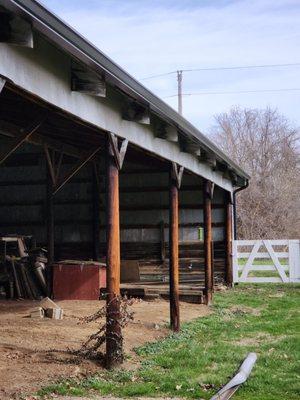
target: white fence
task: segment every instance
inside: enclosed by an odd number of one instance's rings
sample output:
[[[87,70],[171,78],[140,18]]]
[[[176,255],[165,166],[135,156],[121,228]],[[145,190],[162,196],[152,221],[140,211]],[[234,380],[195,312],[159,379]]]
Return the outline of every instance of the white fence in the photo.
[[[287,283],[292,282],[300,282],[300,240],[237,240],[233,242],[233,278],[234,282],[247,282],[251,283],[270,282],[274,283],[281,282]]]

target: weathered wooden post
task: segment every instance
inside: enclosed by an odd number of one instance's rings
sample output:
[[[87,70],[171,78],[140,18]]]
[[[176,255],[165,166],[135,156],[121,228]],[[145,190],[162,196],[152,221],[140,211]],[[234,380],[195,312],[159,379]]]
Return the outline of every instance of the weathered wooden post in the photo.
[[[204,225],[204,251],[205,273],[205,280],[206,304],[210,305],[212,301],[213,291],[213,274],[212,251],[212,204],[213,190],[214,186],[213,183],[208,180],[204,180],[203,191],[203,199],[204,207],[203,205]]]
[[[101,257],[100,240],[100,185],[99,176],[96,163],[93,163],[92,178],[93,180],[92,187],[93,185],[92,192],[93,222],[93,233],[92,231],[93,239],[93,256],[95,261],[99,261]]]
[[[128,142],[129,141],[123,141],[120,152],[118,148],[118,139],[114,134],[109,133],[107,138],[106,147],[106,216],[107,220],[106,227],[106,252],[107,274],[107,302],[106,325],[106,364],[109,369],[118,366],[123,360],[123,340],[120,323],[120,227],[119,204],[119,171],[122,166]]]
[[[226,197],[226,230],[225,234],[226,252],[226,282],[228,286],[232,286],[233,284],[233,276],[232,255],[232,204],[231,195],[229,192]]]
[[[179,194],[179,190],[181,183],[183,171],[183,167],[178,168],[177,163],[172,163],[169,182],[169,258],[170,262],[169,266],[170,280],[170,319],[171,329],[176,332],[180,330],[179,292],[179,242],[178,238],[179,234],[178,229],[179,222],[178,211],[179,199],[178,201]]]
[[[47,226],[47,252],[48,250],[47,257],[48,260],[47,265],[47,286],[48,296],[51,297],[52,295],[52,287],[53,273],[52,275],[54,259],[55,237],[54,214],[54,201],[53,188],[53,184],[49,170],[47,168],[47,180],[46,178],[47,186],[47,195],[46,202],[47,216],[46,220]]]

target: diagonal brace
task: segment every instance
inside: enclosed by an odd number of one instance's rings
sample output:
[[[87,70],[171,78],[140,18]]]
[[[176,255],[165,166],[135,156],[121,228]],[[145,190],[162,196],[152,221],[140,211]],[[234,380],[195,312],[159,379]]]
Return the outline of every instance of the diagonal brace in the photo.
[[[179,166],[174,162],[172,162],[172,177],[175,181],[177,188],[180,189],[182,180],[183,172],[184,172],[184,168],[183,166]]]
[[[110,148],[111,152],[115,159],[115,161],[119,170],[123,169],[122,168],[126,152],[128,145],[128,140],[126,139],[123,140],[119,151],[118,144],[118,139],[113,133],[109,132],[109,135],[108,133]]]
[[[100,149],[100,147],[98,147],[98,148],[90,152],[85,158],[81,160],[73,167],[71,171],[67,174],[56,184],[54,188],[53,195],[57,193],[63,186],[87,164],[96,154]]]
[[[46,117],[45,116],[43,117],[36,120],[36,121],[26,128],[20,130],[20,134],[12,140],[12,141],[6,149],[4,149],[0,150],[0,164],[1,164],[14,152],[26,141],[27,141],[32,134],[37,131],[44,121],[45,121]]]
[[[6,83],[6,80],[1,77],[0,78],[0,93],[1,93]]]
[[[56,153],[53,149],[51,157],[48,146],[44,143],[44,150],[46,155],[46,159],[48,164],[48,167],[52,182],[54,188],[56,185],[58,180],[60,168],[61,166],[64,153],[60,151],[58,162],[55,162],[56,156],[55,158]]]

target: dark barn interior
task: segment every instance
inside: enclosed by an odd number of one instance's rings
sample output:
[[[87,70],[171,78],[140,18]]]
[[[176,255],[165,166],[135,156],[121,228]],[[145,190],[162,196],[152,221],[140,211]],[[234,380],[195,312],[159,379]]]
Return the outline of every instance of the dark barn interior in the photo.
[[[49,263],[64,260],[87,260],[104,261],[106,256],[105,145],[104,132],[86,124],[23,92],[12,85],[7,85],[1,94],[0,103],[1,162],[0,173],[0,235],[33,235],[39,247],[48,248]],[[120,176],[120,206],[121,260],[135,260],[139,261],[140,283],[144,285],[152,285],[163,294],[167,293],[169,272],[168,236],[169,226],[169,163],[129,144]],[[179,257],[180,283],[184,294],[189,288],[197,302],[204,288],[204,259],[203,234],[200,228],[204,227],[203,212],[203,179],[185,170],[179,194]],[[216,186],[212,202],[213,250],[214,280],[221,283],[225,280],[226,248],[226,192]],[[126,287],[130,294],[140,294],[138,282],[129,289],[128,281]],[[192,302],[194,297],[186,295]]]

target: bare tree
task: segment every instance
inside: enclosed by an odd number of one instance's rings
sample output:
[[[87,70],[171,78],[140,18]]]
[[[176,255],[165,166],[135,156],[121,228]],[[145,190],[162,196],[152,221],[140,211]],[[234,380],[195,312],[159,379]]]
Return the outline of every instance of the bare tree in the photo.
[[[260,238],[300,238],[300,173],[299,150],[299,130],[293,127],[285,117],[279,114],[277,110],[268,108],[263,110],[253,109],[242,109],[236,106],[227,113],[221,114],[215,117],[216,124],[212,127],[211,136],[225,152],[251,175],[249,188],[237,195],[238,223],[238,234],[239,238],[255,239]]]

